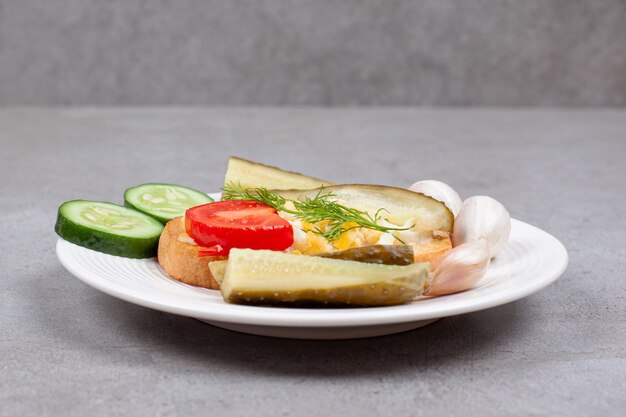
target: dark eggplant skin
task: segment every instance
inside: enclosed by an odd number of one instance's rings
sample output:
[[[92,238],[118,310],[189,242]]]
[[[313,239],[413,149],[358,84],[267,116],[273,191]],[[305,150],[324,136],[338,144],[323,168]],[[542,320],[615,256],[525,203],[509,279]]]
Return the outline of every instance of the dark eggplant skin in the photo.
[[[336,259],[357,261],[358,262],[391,265],[408,265],[414,263],[414,248],[410,245],[368,245],[370,246],[357,247],[335,252],[319,254],[314,256]]]

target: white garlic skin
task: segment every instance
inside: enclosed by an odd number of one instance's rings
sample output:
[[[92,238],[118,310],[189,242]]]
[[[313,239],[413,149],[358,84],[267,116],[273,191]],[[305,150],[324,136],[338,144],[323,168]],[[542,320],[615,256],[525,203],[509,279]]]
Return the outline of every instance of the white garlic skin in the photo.
[[[481,239],[468,242],[453,248],[433,264],[433,268],[430,275],[430,281],[428,289],[425,291],[425,295],[436,296],[451,294],[471,289],[484,275],[487,270],[490,263],[490,246],[486,240]]]
[[[452,242],[454,247],[479,239],[484,239],[490,244],[490,256],[493,257],[497,255],[509,240],[511,225],[510,215],[504,206],[496,200],[487,196],[474,196],[465,200],[458,215],[455,220],[452,237]]]
[[[421,180],[408,187],[409,190],[423,194],[444,203],[453,214],[455,218],[461,209],[463,201],[457,192],[447,184],[443,182],[435,180]]]

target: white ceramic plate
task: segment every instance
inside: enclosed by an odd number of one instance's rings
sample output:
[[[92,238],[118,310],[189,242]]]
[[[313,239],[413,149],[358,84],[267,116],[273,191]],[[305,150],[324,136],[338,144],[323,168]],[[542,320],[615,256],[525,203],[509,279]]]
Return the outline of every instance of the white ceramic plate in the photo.
[[[67,270],[89,285],[112,296],[143,306],[171,313],[192,317],[223,328],[247,333],[278,337],[320,339],[341,339],[376,336],[400,332],[424,326],[440,318],[486,309],[523,298],[545,287],[556,280],[566,268],[568,259],[566,250],[558,240],[540,229],[513,219],[510,242],[493,261],[485,277],[471,290],[461,293],[416,301],[404,305],[388,307],[344,309],[314,309],[259,307],[226,304],[218,291],[190,286],[169,278],[161,269],[155,259],[136,260],[108,255],[87,249],[59,239],[56,248],[57,256]]]

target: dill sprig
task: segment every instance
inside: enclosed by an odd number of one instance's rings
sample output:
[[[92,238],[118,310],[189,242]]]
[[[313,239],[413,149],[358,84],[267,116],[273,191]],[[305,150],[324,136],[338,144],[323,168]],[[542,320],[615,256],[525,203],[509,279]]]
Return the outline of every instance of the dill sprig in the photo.
[[[368,212],[345,206],[333,200],[336,195],[330,192],[324,194],[322,186],[314,197],[305,197],[304,201],[286,199],[277,193],[263,188],[245,188],[240,184],[228,183],[222,189],[222,200],[247,200],[256,201],[292,215],[297,219],[313,224],[324,221],[328,222],[325,231],[315,227],[313,232],[320,235],[331,242],[339,238],[343,233],[356,228],[363,228],[380,231],[385,233],[395,231],[409,230],[413,227],[390,227],[377,224],[382,218],[381,213],[387,211],[383,208],[379,209],[372,217]],[[293,204],[293,209],[286,206],[289,201]],[[347,223],[356,223],[354,227],[347,227]],[[394,235],[397,240],[404,243],[401,239]]]
[[[243,200],[256,201],[260,203],[265,204],[279,211],[287,211],[286,206],[287,200],[278,194],[263,188],[245,188],[240,184],[228,183],[221,189],[222,191],[221,200]]]

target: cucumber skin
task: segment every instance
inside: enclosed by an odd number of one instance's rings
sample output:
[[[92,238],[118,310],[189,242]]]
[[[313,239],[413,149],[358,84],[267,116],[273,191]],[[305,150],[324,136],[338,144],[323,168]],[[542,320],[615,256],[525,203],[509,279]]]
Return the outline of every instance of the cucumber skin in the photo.
[[[61,205],[54,228],[56,233],[65,240],[83,247],[107,254],[129,258],[133,258],[138,259],[156,257],[160,235],[153,238],[133,238],[123,237],[97,230],[87,228],[73,222],[61,214]]]
[[[131,209],[138,211],[151,217],[159,221],[164,225],[168,222],[174,218],[179,216],[170,217],[169,218],[150,213],[132,204],[127,198],[127,194],[130,189],[138,187],[138,186],[127,188],[127,190],[124,193],[124,206]],[[188,187],[174,184],[162,183],[147,183],[143,184],[140,184],[141,186],[146,185],[174,185],[180,187],[186,188],[201,194],[205,195],[205,193],[195,189]],[[213,198],[207,195],[208,201],[205,203],[214,202]]]

